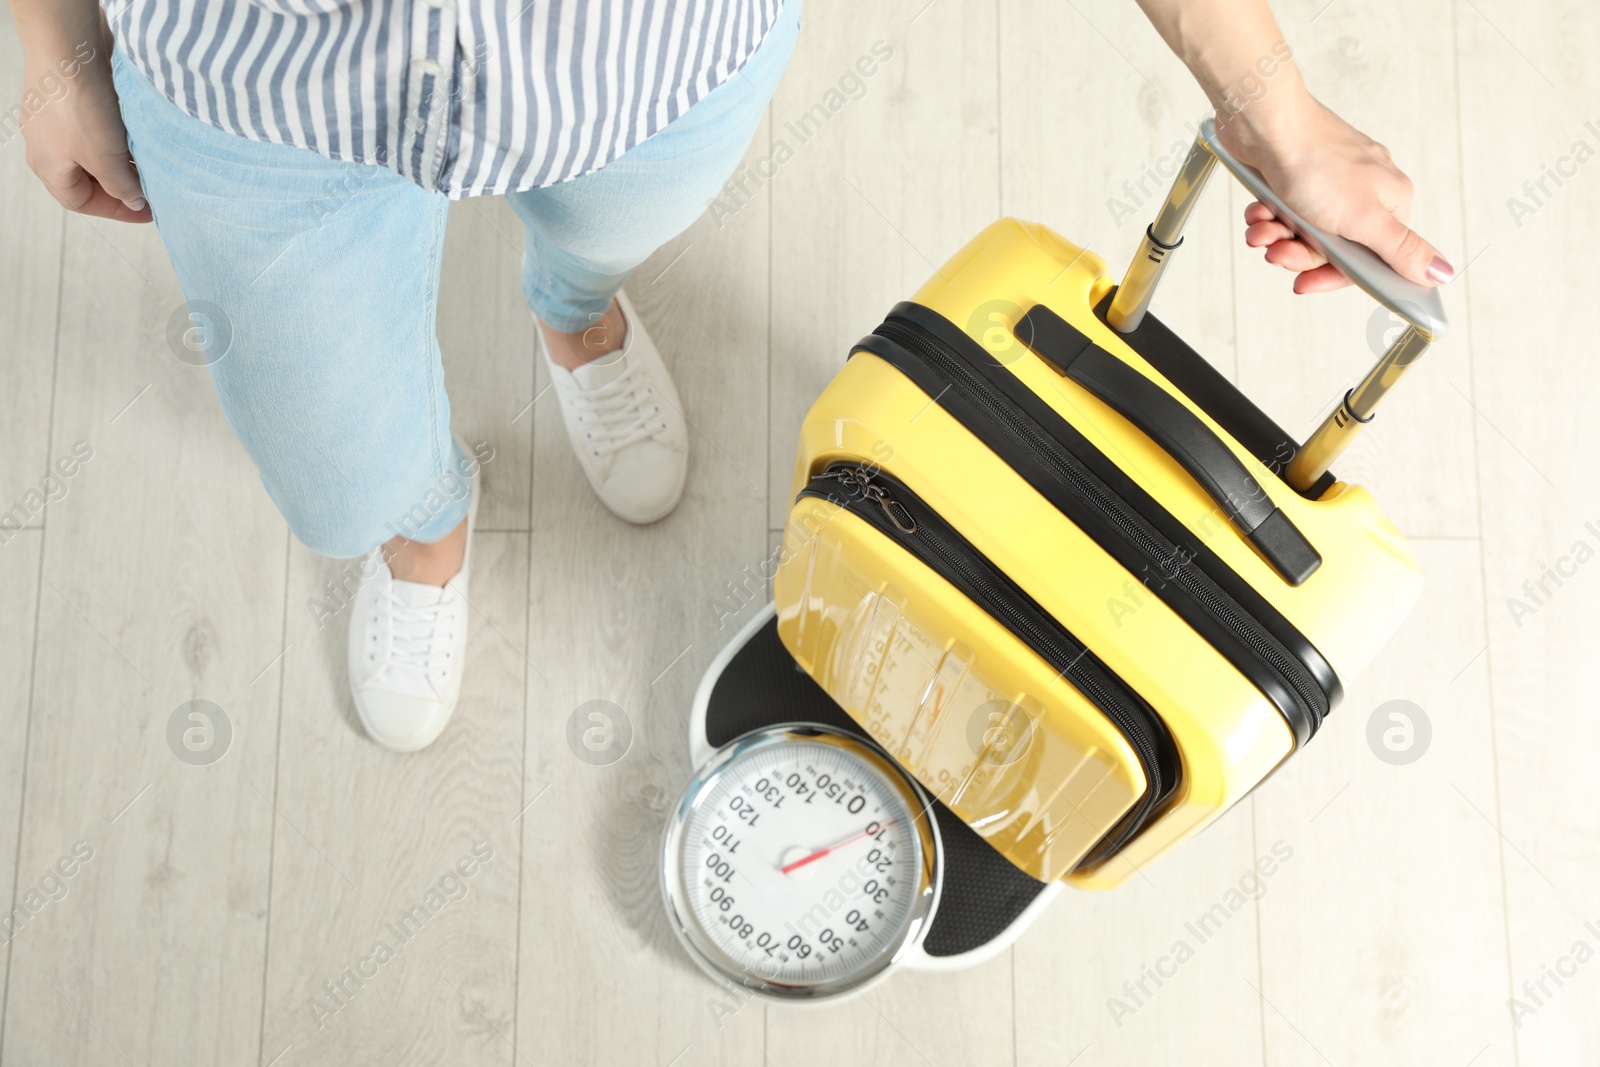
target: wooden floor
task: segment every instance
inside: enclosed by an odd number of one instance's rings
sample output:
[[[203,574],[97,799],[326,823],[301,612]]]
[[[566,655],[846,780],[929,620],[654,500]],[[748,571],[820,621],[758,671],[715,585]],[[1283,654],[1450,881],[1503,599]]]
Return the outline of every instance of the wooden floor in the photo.
[[[1600,1063],[1600,716],[1590,669],[1600,631],[1600,428],[1592,309],[1600,203],[1600,12],[1582,0],[1281,0],[1275,7],[1313,87],[1325,101],[1391,147],[1419,190],[1414,222],[1466,272],[1444,294],[1454,329],[1340,467],[1373,487],[1422,555],[1429,585],[1417,612],[1308,750],[1208,832],[1115,894],[1065,896],[1012,951],[967,974],[899,976],[865,998],[819,1014],[729,1003],[675,946],[659,904],[654,864],[663,800],[686,781],[688,703],[699,675],[733,630],[717,607],[776,544],[799,417],[855,340],[979,228],[1002,213],[1046,222],[1122,267],[1150,213],[1126,192],[1205,112],[1203,99],[1132,4],[1043,4],[1017,0],[809,1],[800,50],[750,154],[754,176],[723,218],[707,217],[639,270],[629,290],[672,365],[692,423],[692,479],[678,512],[647,530],[614,521],[587,490],[533,362],[532,329],[516,291],[521,231],[499,200],[453,206],[439,324],[459,432],[493,444],[475,566],[472,668],[456,720],[426,753],[394,756],[364,740],[345,691],[341,624],[320,628],[307,607],[339,569],[293,542],[223,420],[205,374],[172,358],[164,331],[181,299],[155,230],[63,215],[28,174],[20,138],[0,143],[0,505],[7,512],[74,446],[92,452],[56,499],[0,545],[0,893],[31,916],[0,949],[6,1065],[184,1064],[1021,1065],[1560,1065]],[[1217,181],[1159,298],[1159,313],[1289,428],[1305,431],[1369,361],[1367,305],[1355,294],[1291,299],[1286,278],[1241,245],[1242,196]],[[1293,855],[1230,923],[1158,986],[1145,973],[1274,846]],[[607,768],[579,762],[564,742],[569,713],[595,698],[615,702],[632,721],[632,750]],[[206,767],[176,760],[166,734],[175,708],[200,698],[223,708],[233,732],[226,757]],[[1413,701],[1432,725],[1425,757],[1394,767],[1368,747],[1368,717],[1388,700]],[[348,978],[400,915],[437,889],[447,903],[366,981]],[[842,83],[847,103],[807,139],[788,124]],[[23,80],[10,24],[0,25],[0,87],[9,108]],[[848,76],[880,40],[893,54],[860,88]],[[473,878],[449,877],[478,848]]]

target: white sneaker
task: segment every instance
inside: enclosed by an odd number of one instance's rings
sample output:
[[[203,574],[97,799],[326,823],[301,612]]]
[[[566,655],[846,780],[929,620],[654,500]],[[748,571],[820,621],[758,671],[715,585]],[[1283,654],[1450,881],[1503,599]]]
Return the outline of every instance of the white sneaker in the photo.
[[[348,646],[348,671],[355,706],[366,733],[381,746],[400,752],[415,752],[432,743],[444,730],[458,703],[467,642],[469,607],[466,596],[480,482],[475,471],[471,484],[466,549],[460,571],[444,587],[396,580],[382,556],[382,546],[370,553],[364,569],[373,574],[358,589],[352,602]]]
[[[680,500],[686,481],[688,460],[687,431],[679,397],[656,346],[639,321],[625,293],[617,297],[627,328],[624,348],[570,372],[551,361],[541,338],[540,349],[557,393],[569,439],[590,484],[605,506],[620,518],[640,525],[655,522],[670,513]]]

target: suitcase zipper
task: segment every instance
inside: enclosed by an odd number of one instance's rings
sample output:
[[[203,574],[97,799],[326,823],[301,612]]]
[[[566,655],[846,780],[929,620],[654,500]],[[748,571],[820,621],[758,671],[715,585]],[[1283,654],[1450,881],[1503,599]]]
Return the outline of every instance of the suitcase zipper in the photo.
[[[955,584],[987,613],[1061,674],[1109,719],[1135,751],[1148,784],[1140,802],[1080,860],[1079,867],[1101,860],[1130,840],[1174,790],[1181,770],[1174,743],[1160,717],[1124,685],[1079,641],[909,489],[882,472],[856,463],[835,463],[816,475],[798,495],[823,498],[851,512],[907,548],[912,555]]]
[[[970,368],[962,355],[914,322],[890,318],[874,332],[924,360],[942,380],[1009,434],[1013,441],[1045,464],[1068,489],[1105,519],[1156,568],[1286,683],[1288,690],[1315,731],[1328,709],[1328,698],[1304,664],[1196,566],[1189,564],[1173,567],[1170,562],[1181,557],[1178,546],[1157,531],[1080,462]]]

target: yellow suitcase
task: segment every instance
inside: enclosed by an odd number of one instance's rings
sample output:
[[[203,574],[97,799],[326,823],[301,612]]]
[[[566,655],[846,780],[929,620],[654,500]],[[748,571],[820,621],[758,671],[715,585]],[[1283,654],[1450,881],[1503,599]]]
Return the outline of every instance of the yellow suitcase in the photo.
[[[1397,379],[1445,329],[1437,292],[1403,281],[1366,249],[1316,231],[1273,197],[1259,174],[1227,155],[1207,122],[1120,288],[1097,257],[1042,226],[1006,218],[986,228],[859,346],[804,419],[774,596],[780,638],[799,664],[908,771],[1016,866],[1033,878],[1098,889],[1115,885],[1223,813],[1313,735],[1342,692],[1397,627],[1419,594],[1422,580],[1412,550],[1365,489],[1338,481],[1326,470]],[[1219,160],[1295,230],[1409,325],[1306,445],[1298,445],[1145,309],[1195,200]]]

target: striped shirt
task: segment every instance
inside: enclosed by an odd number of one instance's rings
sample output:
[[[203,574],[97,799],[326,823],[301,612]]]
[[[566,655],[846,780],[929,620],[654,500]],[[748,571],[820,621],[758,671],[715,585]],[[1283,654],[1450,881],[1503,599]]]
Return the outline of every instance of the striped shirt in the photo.
[[[736,72],[763,41],[783,0],[104,0],[120,50],[170,101],[194,117],[244,138],[307,148],[334,160],[380,165],[452,198],[499,194],[555,184],[594,171],[656,132]]]

